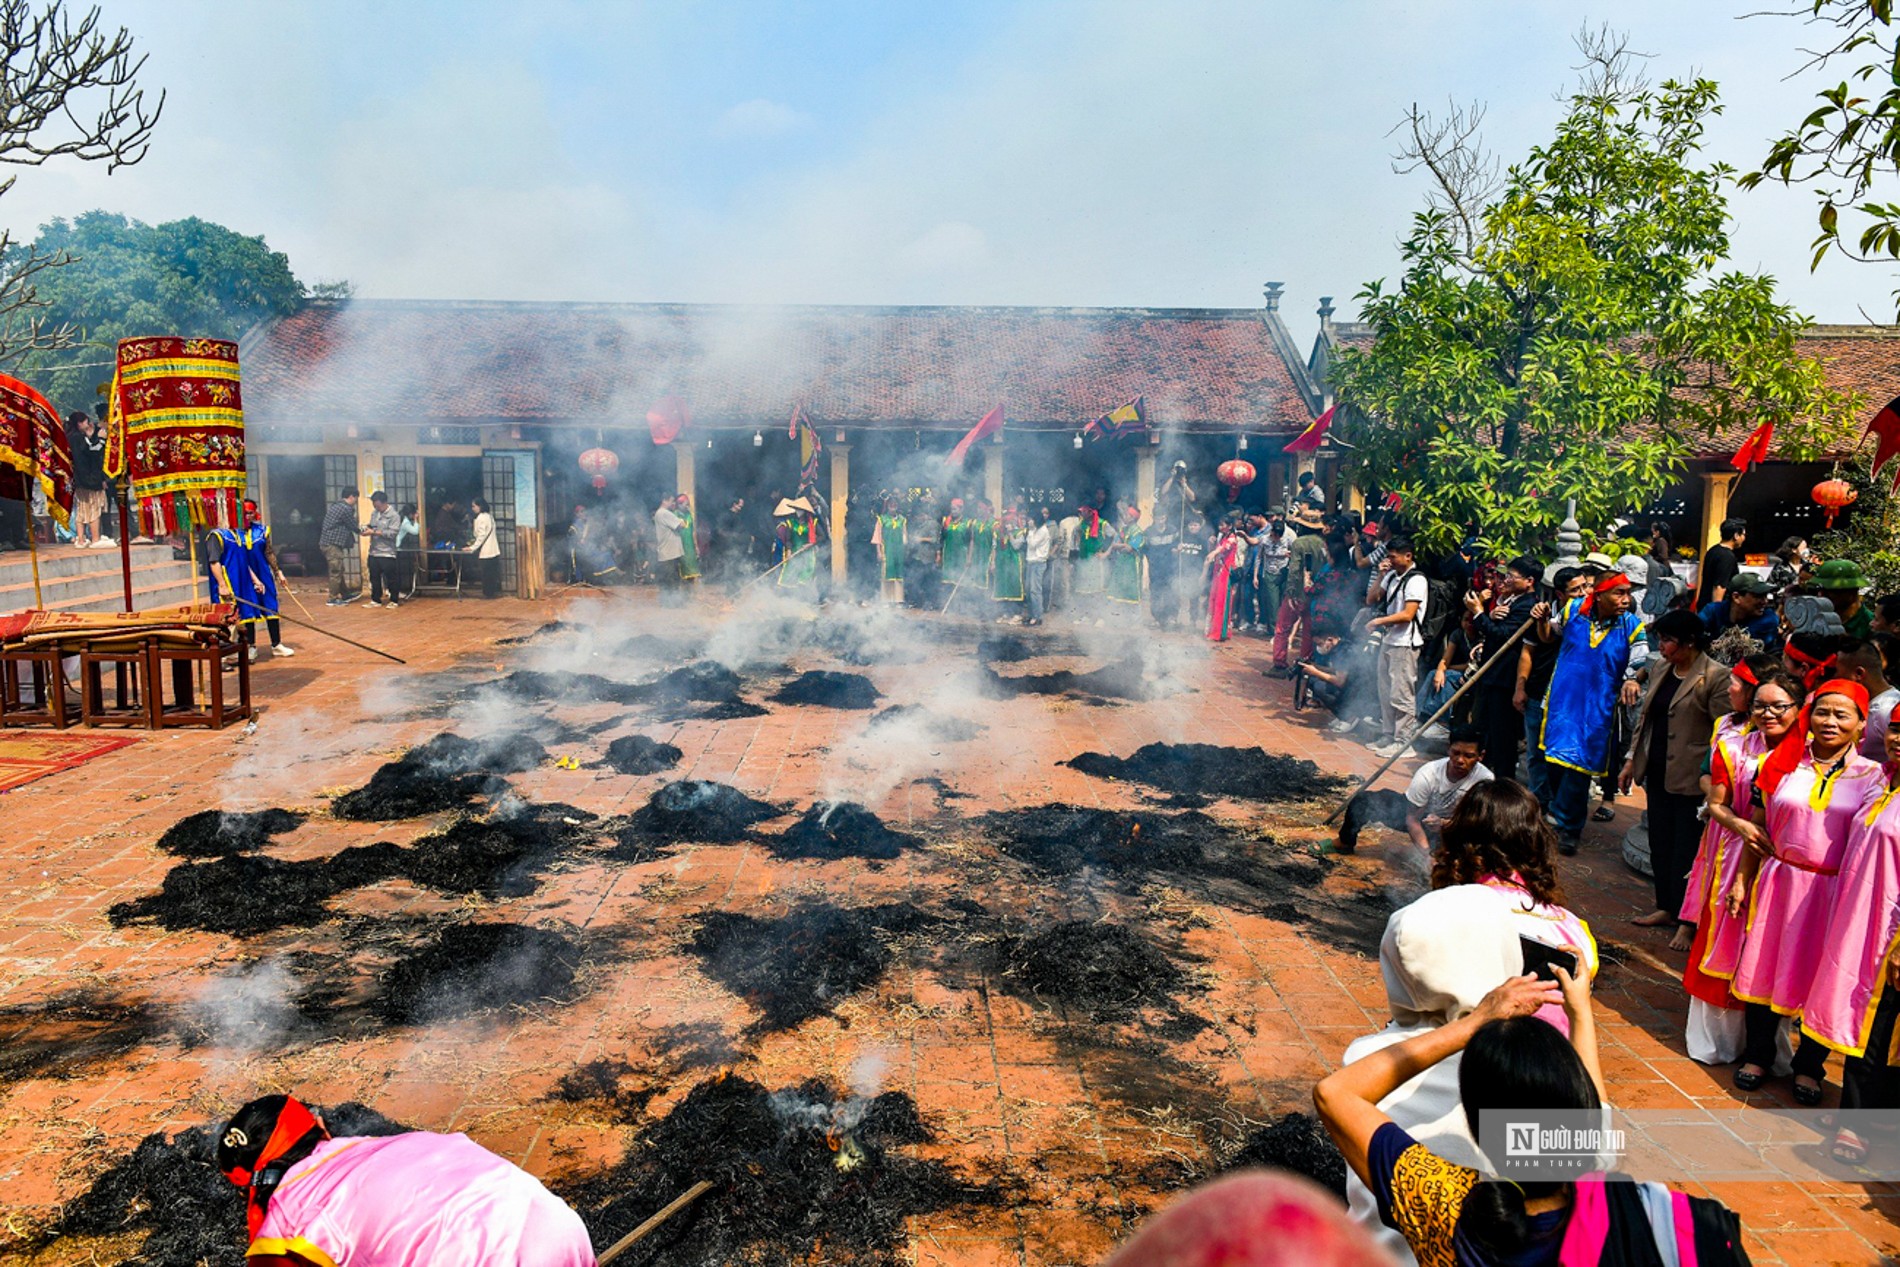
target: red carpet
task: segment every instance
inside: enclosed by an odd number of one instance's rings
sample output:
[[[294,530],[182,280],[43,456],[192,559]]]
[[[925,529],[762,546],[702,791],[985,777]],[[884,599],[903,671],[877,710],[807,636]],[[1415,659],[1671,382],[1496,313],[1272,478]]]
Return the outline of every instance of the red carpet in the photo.
[[[80,765],[92,758],[137,742],[136,736],[104,736],[21,730],[0,732],[0,794],[45,776]]]

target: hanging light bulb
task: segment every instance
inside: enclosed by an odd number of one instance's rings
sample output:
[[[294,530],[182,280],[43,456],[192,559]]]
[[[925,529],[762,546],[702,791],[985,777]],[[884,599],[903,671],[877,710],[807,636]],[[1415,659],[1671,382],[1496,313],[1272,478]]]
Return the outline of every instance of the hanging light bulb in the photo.
[[[1083,437],[1078,433],[1073,438],[1072,442],[1074,449],[1079,450],[1083,449],[1084,445]]]
[[[755,431],[753,442],[755,447],[763,447],[763,438],[762,431]]]
[[[708,450],[713,450],[713,439],[709,436],[705,444]]]
[[[1249,448],[1247,435],[1243,434],[1239,437],[1238,446],[1238,451],[1245,452]]]

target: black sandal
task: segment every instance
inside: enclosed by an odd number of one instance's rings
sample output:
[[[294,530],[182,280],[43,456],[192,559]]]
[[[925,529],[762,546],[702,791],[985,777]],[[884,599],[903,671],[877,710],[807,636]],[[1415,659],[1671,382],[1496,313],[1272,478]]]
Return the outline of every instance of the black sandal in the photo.
[[[1759,1089],[1763,1085],[1766,1075],[1762,1072],[1749,1073],[1744,1067],[1738,1067],[1733,1075],[1733,1083],[1736,1088],[1745,1092],[1752,1092]]]
[[[1805,1107],[1818,1107],[1822,1103],[1824,1096],[1824,1089],[1818,1085],[1809,1087],[1796,1080],[1792,1087],[1792,1095],[1796,1104]]]

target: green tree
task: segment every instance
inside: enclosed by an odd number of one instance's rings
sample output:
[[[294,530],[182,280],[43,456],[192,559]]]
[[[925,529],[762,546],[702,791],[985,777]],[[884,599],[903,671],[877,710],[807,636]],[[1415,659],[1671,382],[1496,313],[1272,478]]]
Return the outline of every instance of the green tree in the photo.
[[[1821,68],[1844,61],[1854,63],[1846,78],[1816,95],[1820,104],[1796,127],[1774,141],[1760,167],[1740,177],[1742,186],[1752,188],[1765,179],[1815,186],[1819,201],[1812,268],[1833,251],[1863,262],[1900,260],[1900,204],[1871,198],[1878,180],[1900,173],[1900,33],[1893,28],[1892,0],[1811,0],[1810,24],[1829,29],[1825,45],[1810,55],[1802,70]],[[1853,225],[1841,223],[1844,210],[1860,225],[1850,244]]]
[[[235,339],[262,319],[291,313],[307,298],[309,291],[293,274],[286,255],[270,250],[262,236],[246,236],[196,217],[153,226],[103,211],[91,211],[68,221],[59,218],[45,225],[29,249],[42,256],[67,258],[68,264],[40,275],[38,297],[50,319],[79,333],[83,354],[36,352],[23,357],[19,370],[63,409],[89,407],[99,382],[110,377],[109,363],[119,338],[168,333]]]
[[[1434,189],[1402,247],[1404,272],[1395,291],[1373,281],[1358,296],[1375,343],[1342,356],[1336,379],[1352,472],[1362,485],[1399,492],[1419,538],[1436,549],[1455,545],[1470,523],[1490,545],[1513,549],[1551,541],[1572,496],[1587,530],[1640,508],[1680,475],[1695,439],[1739,422],[1777,422],[1777,454],[1811,453],[1836,435],[1847,401],[1827,387],[1821,365],[1795,354],[1804,319],[1776,300],[1772,279],[1722,269],[1729,247],[1728,168],[1700,157],[1706,121],[1720,109],[1716,85],[1703,79],[1649,86],[1633,75],[1631,54],[1607,35],[1585,36],[1586,72],[1553,139],[1501,173],[1474,141],[1483,113],[1474,107],[1436,120],[1414,109],[1400,169],[1428,171]]]

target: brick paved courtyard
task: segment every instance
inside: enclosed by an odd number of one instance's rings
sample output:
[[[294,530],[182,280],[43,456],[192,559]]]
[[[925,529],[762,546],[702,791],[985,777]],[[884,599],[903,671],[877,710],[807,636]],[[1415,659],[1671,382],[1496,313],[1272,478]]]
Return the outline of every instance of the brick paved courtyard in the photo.
[[[1254,883],[1172,876],[1113,883],[1092,872],[1049,875],[1002,854],[973,820],[990,811],[1053,804],[1160,812],[1154,790],[1092,777],[1058,764],[1087,749],[1125,755],[1149,740],[1263,746],[1347,775],[1370,772],[1374,759],[1286,709],[1286,686],[1264,679],[1265,645],[1248,639],[1215,648],[1189,636],[1052,625],[1024,649],[1058,654],[990,663],[1003,676],[1099,668],[1129,654],[1183,690],[1144,703],[1037,693],[993,700],[967,688],[982,624],[913,616],[868,625],[889,661],[855,666],[822,649],[775,650],[775,619],[714,629],[715,608],[668,613],[637,591],[616,605],[463,601],[322,612],[329,625],[406,657],[406,669],[292,629],[299,656],[258,666],[257,732],[165,733],[0,797],[0,1209],[0,1251],[21,1247],[145,1135],[208,1124],[256,1093],[284,1089],[321,1105],[356,1100],[413,1126],[463,1132],[554,1182],[595,1173],[701,1080],[725,1070],[777,1089],[815,1077],[909,1092],[935,1138],[908,1150],[1010,1193],[1003,1204],[916,1217],[899,1257],[922,1263],[1094,1263],[1176,1189],[1212,1173],[1251,1130],[1297,1108],[1350,1040],[1386,1020],[1375,946],[1387,910],[1386,835],[1370,832],[1358,856],[1316,858],[1326,804],[1212,800],[1201,810],[1240,836],[1263,865]],[[153,893],[178,861],[153,847],[167,826],[200,809],[293,808],[311,816],[264,851],[277,859],[318,859],[372,840],[408,845],[454,815],[379,824],[330,818],[325,803],[413,744],[452,728],[468,736],[534,724],[555,760],[508,778],[518,796],[613,817],[632,813],[670,778],[717,779],[786,809],[769,834],[820,798],[855,798],[922,842],[887,863],[779,859],[757,842],[685,845],[643,863],[616,860],[592,843],[566,852],[524,896],[452,898],[398,879],[342,892],[319,922],[242,937],[107,921],[112,904]],[[914,938],[898,942],[882,977],[793,1028],[765,1029],[756,1006],[713,981],[687,945],[699,916],[719,910],[770,918],[823,901],[850,908],[904,900],[928,911],[978,910],[954,954]],[[1734,1103],[1725,1070],[1704,1070],[1682,1055],[1679,957],[1625,919],[1649,903],[1615,847],[1635,807],[1625,804],[1562,872],[1571,896],[1606,945],[1599,997],[1612,1098],[1627,1109]],[[559,930],[585,949],[574,998],[419,1025],[382,1023],[350,1000],[371,986],[400,936],[447,923],[495,919]],[[1132,925],[1185,972],[1176,1025],[1150,1012],[1098,1022],[1031,996],[993,968],[991,941],[1072,919]],[[1714,1186],[1744,1218],[1758,1263],[1868,1263],[1900,1250],[1900,1188],[1822,1182]],[[741,671],[762,717],[664,722],[640,704],[503,702],[470,689],[518,668],[569,668],[633,682],[686,662],[660,640],[700,646]],[[909,728],[866,734],[870,712],[769,703],[775,688],[805,668],[862,672],[890,704],[915,704],[980,725],[974,739],[930,739]],[[677,769],[639,777],[591,767],[612,738],[638,732],[680,747]],[[593,1098],[550,1099],[565,1074],[591,1061],[624,1062],[619,1088],[644,1100],[644,1117]],[[45,1244],[30,1262],[125,1262],[141,1235]],[[282,1007],[318,991],[343,1002],[317,1019],[283,1020]],[[588,626],[502,646],[563,614]]]

